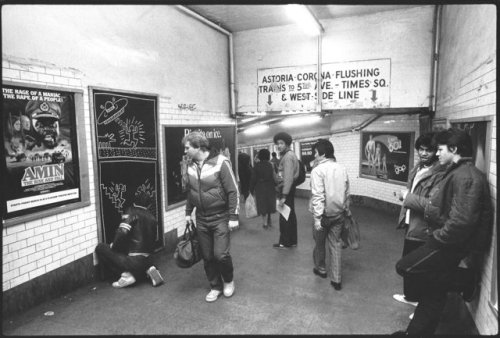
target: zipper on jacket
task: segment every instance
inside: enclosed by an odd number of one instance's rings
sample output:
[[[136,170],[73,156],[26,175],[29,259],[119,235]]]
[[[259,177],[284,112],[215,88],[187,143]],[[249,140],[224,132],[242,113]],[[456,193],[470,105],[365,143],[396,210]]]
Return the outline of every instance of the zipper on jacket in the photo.
[[[198,184],[199,190],[198,192],[199,196],[199,200],[201,208],[203,212],[204,213],[205,213],[204,204],[203,206],[202,197],[201,180],[201,172],[202,168],[205,163],[206,162],[203,162],[201,167],[200,167],[196,164],[195,164],[197,169],[198,179]]]

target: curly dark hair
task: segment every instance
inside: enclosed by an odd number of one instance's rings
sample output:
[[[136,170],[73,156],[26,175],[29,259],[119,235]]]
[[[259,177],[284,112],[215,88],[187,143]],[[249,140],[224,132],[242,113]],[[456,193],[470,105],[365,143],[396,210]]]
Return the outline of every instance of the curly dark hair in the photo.
[[[279,132],[274,136],[273,140],[275,144],[280,140],[284,141],[284,143],[288,146],[290,146],[292,142],[292,136],[285,132]]]
[[[258,153],[258,159],[261,161],[269,161],[270,159],[270,154],[269,150],[265,149],[260,149]]]

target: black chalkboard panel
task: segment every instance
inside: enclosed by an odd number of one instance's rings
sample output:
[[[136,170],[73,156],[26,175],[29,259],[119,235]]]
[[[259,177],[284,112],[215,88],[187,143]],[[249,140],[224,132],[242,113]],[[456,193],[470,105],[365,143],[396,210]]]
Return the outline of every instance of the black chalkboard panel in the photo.
[[[97,138],[98,158],[131,158],[156,159],[157,154],[156,111],[156,97],[138,95],[102,90],[93,90],[94,114],[94,119]]]
[[[124,161],[117,160],[115,161],[103,161],[99,163],[100,182],[99,189],[101,204],[101,211],[105,232],[105,242],[108,243],[112,242],[115,232],[121,221],[121,217],[129,206],[133,203],[135,193],[139,191],[144,191],[151,196],[152,204],[147,208],[158,220],[159,208],[157,196],[160,192],[157,190],[158,182],[158,175],[156,163],[149,161],[132,161],[128,160]],[[158,228],[156,242],[157,245],[161,246],[161,234]]]
[[[99,88],[91,88],[91,93],[93,109],[93,122],[95,133],[95,142],[97,150],[98,186],[100,201],[100,210],[104,241],[108,243],[112,242],[116,230],[127,207],[133,203],[135,193],[139,190],[145,190],[151,195],[153,202],[149,208],[158,221],[156,249],[160,248],[163,244],[163,235],[162,216],[159,210],[161,203],[161,196],[158,155],[157,114],[157,96],[148,95],[137,93],[128,93]]]
[[[312,149],[317,140],[313,140],[315,141],[310,141],[300,142],[300,149],[301,161],[305,164],[307,168],[307,172],[311,172],[312,168],[311,163],[314,161],[315,157]]]
[[[166,207],[186,200],[186,192],[182,177],[188,161],[184,155],[184,148],[181,142],[184,136],[194,131],[199,131],[204,133],[209,141],[211,147],[222,154],[229,158],[232,164],[233,171],[236,173],[235,163],[236,140],[235,142],[235,126],[231,125],[227,126],[164,126],[164,134],[166,157],[166,164],[167,200]]]

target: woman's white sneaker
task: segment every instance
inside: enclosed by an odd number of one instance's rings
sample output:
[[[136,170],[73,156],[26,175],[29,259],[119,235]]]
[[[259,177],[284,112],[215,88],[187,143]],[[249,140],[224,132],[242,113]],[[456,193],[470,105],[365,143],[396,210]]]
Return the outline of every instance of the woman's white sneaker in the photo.
[[[228,283],[224,283],[223,292],[225,297],[230,297],[233,295],[235,288],[234,281],[232,281]]]
[[[207,295],[205,299],[206,299],[207,302],[212,302],[216,301],[218,297],[222,292],[223,291],[212,289]]]

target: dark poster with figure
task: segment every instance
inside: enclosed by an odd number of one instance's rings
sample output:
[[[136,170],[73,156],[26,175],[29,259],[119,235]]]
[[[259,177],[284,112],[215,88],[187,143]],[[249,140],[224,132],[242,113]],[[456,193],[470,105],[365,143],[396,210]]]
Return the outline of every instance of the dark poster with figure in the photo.
[[[52,90],[13,85],[2,85],[3,96],[2,111],[4,171],[2,186],[4,199],[3,204],[6,218],[20,216],[66,204],[81,201],[79,174],[78,144],[75,117],[75,93],[62,90]]]
[[[360,176],[393,183],[406,184],[408,178],[408,174],[413,165],[413,144],[414,132],[361,132],[361,138],[360,161]]]
[[[148,209],[154,214],[158,222],[156,248],[161,247],[163,241],[162,218],[159,209],[161,202],[161,196],[158,155],[157,116],[157,96],[115,91],[106,89],[92,88],[93,118],[97,150],[99,192],[101,205],[100,211],[103,224],[104,242],[108,243],[112,242],[116,230],[127,207],[132,204],[136,192],[144,190],[152,197],[152,203]]]
[[[312,168],[312,164],[315,158],[312,148],[317,141],[306,141],[304,142],[300,142],[300,149],[301,161],[305,164],[307,168],[307,172],[311,172]]]
[[[231,125],[227,126],[164,126],[164,134],[166,157],[166,168],[167,200],[166,207],[186,200],[186,180],[182,177],[186,177],[189,160],[185,154],[182,139],[191,132],[196,131],[202,132],[207,138],[212,149],[230,159],[234,173],[236,173],[236,159],[235,154],[236,150],[235,131],[235,126]]]
[[[102,210],[105,210],[102,215],[105,226],[105,234],[106,242],[111,242],[124,214],[129,206],[133,203],[135,194],[139,192],[144,192],[151,197],[151,203],[147,208],[158,220],[159,210],[159,206],[157,196],[159,192],[156,188],[158,184],[157,180],[158,174],[156,163],[151,161],[112,160],[110,161],[100,161],[99,166],[100,177],[99,190]],[[155,247],[161,246],[162,242],[162,235],[159,228],[157,230]]]

